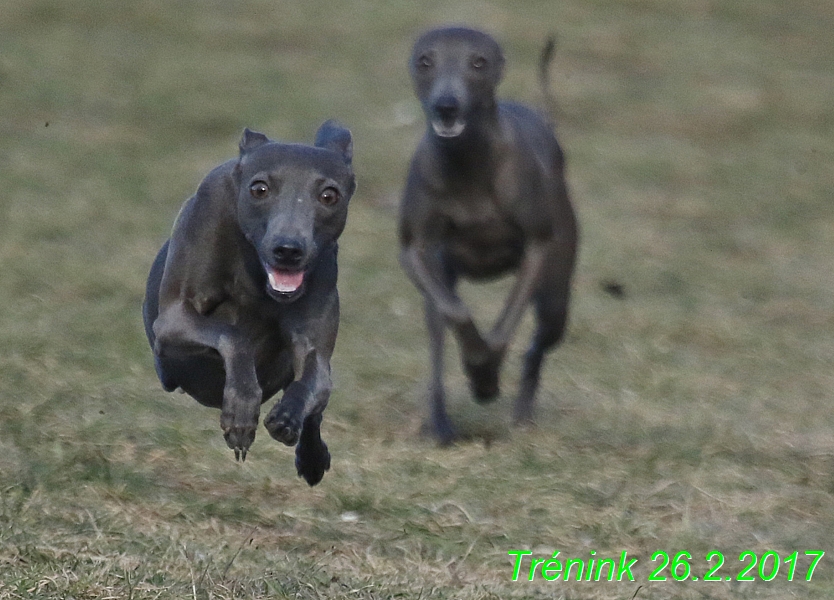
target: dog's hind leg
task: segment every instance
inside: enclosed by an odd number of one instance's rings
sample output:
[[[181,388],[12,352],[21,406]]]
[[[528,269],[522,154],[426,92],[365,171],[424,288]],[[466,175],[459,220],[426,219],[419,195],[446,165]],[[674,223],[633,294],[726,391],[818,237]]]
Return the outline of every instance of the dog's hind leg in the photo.
[[[295,463],[298,475],[304,478],[311,487],[320,482],[324,474],[330,467],[331,458],[327,447],[321,438],[320,431],[322,420],[322,413],[316,413],[307,417],[304,422],[296,450],[296,458]]]
[[[567,321],[570,290],[570,274],[572,270],[572,256],[567,257],[555,255],[555,260],[546,266],[546,275],[534,295],[533,300],[537,322],[532,341],[525,355],[519,391],[514,408],[514,422],[518,424],[532,422],[536,391],[539,385],[541,369],[546,353],[558,345],[563,337]]]
[[[463,352],[463,365],[469,379],[470,384],[477,401],[482,403],[495,399],[499,393],[500,370],[506,350],[512,337],[520,322],[530,300],[544,275],[544,268],[547,257],[547,249],[541,242],[529,245],[513,287],[506,300],[505,305],[495,324],[489,334],[486,352]]]
[[[151,268],[147,282],[145,296],[142,307],[143,322],[146,335],[151,347],[154,347],[156,337],[153,330],[153,325],[158,316],[159,308],[159,293],[161,281],[168,252],[169,241],[166,241],[156,256]],[[175,390],[179,385],[175,378],[164,368],[159,356],[155,354],[154,361],[156,373],[164,389],[169,392]]]
[[[425,300],[425,314],[429,338],[431,379],[429,385],[429,396],[430,412],[428,424],[432,434],[441,445],[450,445],[458,435],[447,414],[444,381],[445,325],[443,317],[435,307],[430,299]]]

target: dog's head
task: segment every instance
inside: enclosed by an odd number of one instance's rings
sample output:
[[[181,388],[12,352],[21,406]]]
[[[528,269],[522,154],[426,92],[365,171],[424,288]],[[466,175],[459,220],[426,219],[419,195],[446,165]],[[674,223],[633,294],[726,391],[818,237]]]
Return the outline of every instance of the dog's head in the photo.
[[[421,36],[415,43],[410,61],[410,70],[415,90],[434,134],[441,138],[453,139],[463,135],[470,121],[478,112],[493,109],[495,105],[495,91],[502,77],[504,58],[499,44],[489,35],[480,31],[461,27],[449,27],[431,30]]]
[[[333,121],[327,121],[318,130],[314,146],[272,142],[263,134],[245,130],[240,143],[240,156],[234,171],[238,190],[237,203],[237,217],[242,232],[256,250],[266,276],[266,293],[274,299],[283,302],[293,301],[303,294],[307,276],[321,250],[336,241],[345,227],[348,203],[355,189],[355,179],[352,169],[352,138],[350,132]]]

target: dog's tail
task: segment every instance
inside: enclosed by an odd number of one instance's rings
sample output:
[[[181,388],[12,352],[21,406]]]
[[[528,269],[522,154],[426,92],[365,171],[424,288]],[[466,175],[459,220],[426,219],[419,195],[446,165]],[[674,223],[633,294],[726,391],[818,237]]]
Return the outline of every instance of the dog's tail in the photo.
[[[556,53],[557,43],[555,34],[550,34],[546,40],[539,59],[539,82],[543,96],[546,115],[551,126],[555,126],[556,118],[560,111],[559,106],[551,88],[550,66]]]

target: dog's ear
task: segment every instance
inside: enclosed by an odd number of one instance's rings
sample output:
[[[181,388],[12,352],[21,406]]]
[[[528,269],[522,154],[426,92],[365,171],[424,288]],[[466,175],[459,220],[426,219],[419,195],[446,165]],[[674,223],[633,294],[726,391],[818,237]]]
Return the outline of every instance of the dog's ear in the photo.
[[[332,119],[323,123],[318,130],[315,139],[314,145],[317,147],[331,150],[341,155],[347,165],[352,165],[353,147],[352,136],[349,130],[340,125],[339,123]]]
[[[241,155],[246,153],[260,146],[269,142],[269,139],[262,133],[252,131],[245,127],[239,146]]]

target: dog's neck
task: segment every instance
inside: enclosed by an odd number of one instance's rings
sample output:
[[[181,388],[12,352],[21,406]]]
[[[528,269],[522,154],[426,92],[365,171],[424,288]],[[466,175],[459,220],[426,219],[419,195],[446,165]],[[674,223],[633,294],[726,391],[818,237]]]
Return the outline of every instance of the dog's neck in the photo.
[[[501,144],[501,139],[498,110],[491,110],[481,112],[469,119],[463,132],[456,138],[444,138],[437,135],[429,124],[427,131],[429,145],[444,178],[458,181],[465,180],[469,177],[481,179],[494,168]]]

